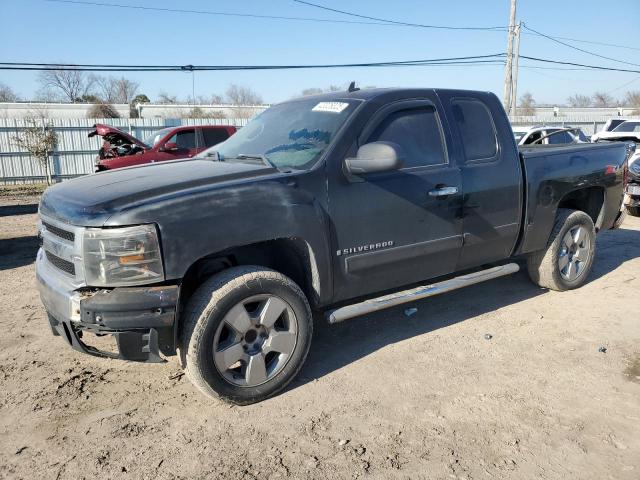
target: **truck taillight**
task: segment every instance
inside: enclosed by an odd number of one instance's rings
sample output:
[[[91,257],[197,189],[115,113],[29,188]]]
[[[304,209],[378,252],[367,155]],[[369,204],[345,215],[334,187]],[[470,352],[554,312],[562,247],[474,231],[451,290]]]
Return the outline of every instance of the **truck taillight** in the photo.
[[[615,174],[617,170],[616,166],[612,165],[607,165],[605,169],[605,175],[608,175]]]

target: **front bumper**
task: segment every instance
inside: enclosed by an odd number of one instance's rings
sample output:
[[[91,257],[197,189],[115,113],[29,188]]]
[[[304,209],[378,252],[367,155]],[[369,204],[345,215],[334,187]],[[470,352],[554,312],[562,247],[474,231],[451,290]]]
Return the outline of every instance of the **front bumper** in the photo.
[[[640,206],[640,183],[632,182],[627,185],[625,194],[624,205],[634,207]]]
[[[64,276],[56,271],[46,260],[42,250],[39,250],[36,261],[36,277],[41,299],[49,316],[49,321],[53,334],[61,336],[75,350],[96,356],[144,362],[163,362],[160,352],[165,355],[175,355],[176,341],[176,315],[178,300],[179,287],[174,285],[147,287],[121,287],[108,290],[103,289],[88,291],[77,290]],[[117,352],[101,350],[84,342],[82,337],[86,334],[111,335],[116,339]]]

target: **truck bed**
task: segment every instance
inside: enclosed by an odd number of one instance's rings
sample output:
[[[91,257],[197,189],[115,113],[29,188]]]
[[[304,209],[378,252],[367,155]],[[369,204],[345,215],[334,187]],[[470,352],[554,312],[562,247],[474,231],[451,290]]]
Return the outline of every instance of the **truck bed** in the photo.
[[[619,210],[623,195],[624,162],[626,158],[627,145],[621,142],[604,144],[593,144],[521,146],[519,150],[525,178],[526,197],[522,238],[516,253],[523,254],[544,248],[553,225],[559,201],[575,190],[590,191],[604,197],[604,203],[598,202],[602,207],[590,213],[598,230],[611,228]],[[567,204],[558,206],[570,208],[570,198]]]

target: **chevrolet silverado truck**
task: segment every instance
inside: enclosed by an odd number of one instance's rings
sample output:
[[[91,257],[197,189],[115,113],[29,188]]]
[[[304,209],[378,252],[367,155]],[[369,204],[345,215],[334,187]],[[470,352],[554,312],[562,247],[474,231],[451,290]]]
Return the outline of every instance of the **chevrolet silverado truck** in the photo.
[[[256,402],[278,393],[294,378],[306,359],[318,313],[333,323],[516,272],[525,262],[531,279],[540,287],[563,291],[584,285],[593,264],[597,231],[612,228],[620,215],[629,149],[624,143],[531,146],[518,150],[506,113],[493,93],[444,89],[354,89],[279,103],[265,111],[229,139],[191,159],[107,171],[55,185],[44,193],[39,208],[39,231],[42,241],[36,263],[37,283],[52,331],[76,350],[93,355],[156,363],[177,354],[190,380],[205,394],[239,404]],[[108,348],[101,345],[106,336],[114,341]]]

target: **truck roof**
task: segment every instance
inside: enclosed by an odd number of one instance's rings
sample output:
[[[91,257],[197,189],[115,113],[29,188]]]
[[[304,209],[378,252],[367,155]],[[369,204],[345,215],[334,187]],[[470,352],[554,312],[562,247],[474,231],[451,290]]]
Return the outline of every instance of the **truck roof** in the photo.
[[[346,90],[324,93],[302,97],[287,101],[295,101],[313,99],[320,101],[336,101],[342,99],[351,99],[368,101],[389,96],[407,96],[407,97],[423,95],[427,93],[434,93],[444,92],[463,95],[466,94],[481,95],[485,95],[491,92],[456,89],[430,88],[407,88],[391,87],[389,88],[366,88],[350,92]]]

